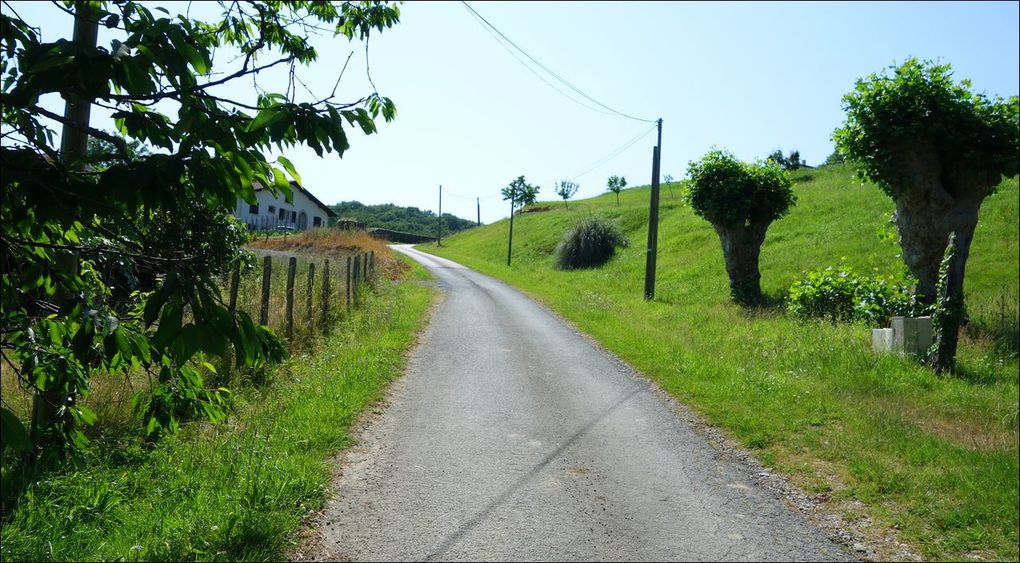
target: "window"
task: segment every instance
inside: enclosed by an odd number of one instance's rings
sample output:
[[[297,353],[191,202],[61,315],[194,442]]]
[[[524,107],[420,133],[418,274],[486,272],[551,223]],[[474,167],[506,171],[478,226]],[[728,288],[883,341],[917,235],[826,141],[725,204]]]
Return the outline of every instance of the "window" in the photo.
[[[256,216],[259,212],[259,207],[258,203],[253,205],[249,205],[249,212],[252,214],[256,214]]]
[[[296,222],[297,216],[297,215],[296,211],[291,211],[291,222]]]
[[[320,217],[316,216],[317,217],[313,217],[313,227],[320,227],[322,222]]]
[[[279,212],[278,219],[283,221],[286,216],[286,210],[280,207]]]
[[[271,214],[275,212],[276,210],[275,206],[270,205],[269,207],[268,205],[268,212]]]

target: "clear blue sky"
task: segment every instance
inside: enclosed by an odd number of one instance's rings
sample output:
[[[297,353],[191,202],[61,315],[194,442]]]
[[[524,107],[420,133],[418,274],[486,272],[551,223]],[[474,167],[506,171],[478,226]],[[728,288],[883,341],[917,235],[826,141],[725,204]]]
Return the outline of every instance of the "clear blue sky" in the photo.
[[[475,2],[473,7],[535,58],[602,103],[633,116],[664,119],[662,174],[683,177],[687,163],[714,147],[727,148],[744,160],[763,157],[774,149],[798,149],[809,164],[817,164],[833,151],[831,133],[843,120],[840,100],[858,78],[911,56],[950,62],[958,78],[970,78],[977,90],[1008,97],[1020,92],[1020,13],[1017,2],[790,3],[544,2]],[[444,185],[443,211],[475,219],[475,196],[482,196],[482,221],[489,222],[507,216],[509,206],[498,197],[499,189],[520,174],[541,187],[540,199],[554,199],[553,182],[573,177],[651,126],[587,109],[557,93],[515,60],[488,34],[459,2],[411,2],[401,6],[401,24],[372,38],[369,51],[372,77],[380,93],[395,100],[399,117],[369,137],[350,130],[351,149],[340,159],[330,155],[320,160],[310,149],[289,152],[308,188],[327,204],[343,200],[409,205],[436,210],[438,185]],[[314,93],[328,92],[350,50],[355,52],[340,88],[341,99],[357,99],[368,92],[363,45],[341,39],[317,40],[321,60],[301,75]],[[608,175],[624,174],[631,186],[649,183],[653,135],[649,135],[618,156],[576,180],[582,186],[577,198],[603,193]],[[43,28],[47,40],[70,35],[71,20],[47,5],[15,4],[21,14]],[[261,81],[283,91],[283,74]],[[250,97],[249,83],[230,93]],[[172,10],[185,10],[187,3],[162,3]],[[112,129],[99,112],[93,124]],[[197,2],[191,7],[193,16],[203,9]]]

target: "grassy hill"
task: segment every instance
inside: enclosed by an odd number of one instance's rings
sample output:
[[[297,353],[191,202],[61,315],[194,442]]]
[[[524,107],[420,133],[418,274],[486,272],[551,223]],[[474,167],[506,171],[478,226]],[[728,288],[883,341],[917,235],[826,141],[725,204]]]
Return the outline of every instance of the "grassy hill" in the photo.
[[[709,224],[694,215],[682,198],[680,183],[662,188],[656,301],[647,304],[642,298],[649,188],[624,190],[618,207],[612,194],[573,203],[539,203],[515,219],[513,267],[506,267],[507,220],[452,236],[441,249],[429,244],[420,247],[510,282],[549,306],[749,448],[760,458],[841,516],[864,537],[875,558],[897,557],[892,538],[905,542],[928,558],[1014,559],[1018,558],[1018,401],[1017,321],[1018,315],[1018,186],[1010,179],[984,203],[968,266],[966,292],[972,320],[961,343],[959,375],[941,378],[910,359],[872,354],[869,327],[795,321],[780,308],[748,311],[731,304],[719,240]],[[901,273],[904,268],[889,219],[894,204],[875,187],[861,184],[850,167],[838,165],[795,172],[798,206],[771,227],[761,255],[762,290],[776,298],[808,270],[845,263],[860,272]],[[595,214],[616,220],[632,243],[601,269],[565,272],[552,269],[552,252],[563,232],[582,214]]]
[[[346,201],[331,206],[340,219],[349,218],[355,219],[367,227],[387,229],[429,237],[437,237],[437,215],[429,210],[422,210],[416,207],[403,207],[392,204],[366,205],[356,201]],[[476,226],[477,223],[443,212],[443,236],[464,230]]]

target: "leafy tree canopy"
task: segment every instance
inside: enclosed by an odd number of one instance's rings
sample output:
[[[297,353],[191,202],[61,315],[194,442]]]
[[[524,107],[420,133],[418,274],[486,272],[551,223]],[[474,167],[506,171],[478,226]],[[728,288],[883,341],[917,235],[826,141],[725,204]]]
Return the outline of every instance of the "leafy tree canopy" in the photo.
[[[784,216],[796,202],[796,197],[792,190],[792,182],[781,166],[771,161],[752,163],[742,163],[726,151],[712,150],[699,161],[691,162],[688,168],[691,188],[689,197],[694,212],[715,225],[742,226],[746,223],[770,223]]]
[[[536,202],[540,187],[531,185],[527,183],[523,175],[515,179],[507,186],[501,189],[502,198],[504,201],[512,199],[514,208],[521,208],[525,206]]]
[[[80,427],[96,417],[73,398],[87,392],[92,374],[140,367],[152,373],[155,388],[140,401],[149,433],[176,427],[178,416],[222,417],[220,390],[206,388],[196,357],[232,355],[240,365],[254,366],[282,357],[281,342],[265,327],[256,326],[243,312],[233,315],[220,298],[220,273],[235,257],[244,232],[227,218],[239,196],[254,203],[254,183],[289,194],[288,175],[298,181],[298,173],[284,156],[270,163],[263,153],[304,144],[321,154],[347,151],[350,126],[373,134],[377,117],[394,118],[395,104],[375,92],[341,103],[335,90],[317,99],[299,101],[291,84],[281,93],[258,83],[259,73],[273,67],[290,68],[292,76],[319,57],[309,38],[323,31],[336,37],[361,40],[398,22],[399,9],[383,2],[220,2],[220,17],[205,22],[133,1],[112,2],[68,2],[56,4],[75,18],[76,38],[48,42],[6,2],[0,18],[0,71],[4,76],[2,87],[3,164],[0,257],[3,266],[0,347],[22,384],[35,391],[42,412],[32,436],[36,443],[56,443],[73,449],[83,444]],[[43,107],[39,99],[53,93],[76,105],[109,109],[124,139]],[[100,164],[89,163],[85,150],[58,150],[52,121],[65,126],[65,141],[81,130],[115,148]],[[218,87],[237,80],[254,85],[249,99],[227,99]],[[95,42],[99,25],[116,37],[104,46]],[[134,278],[137,283],[118,286],[116,271]],[[132,151],[137,142],[152,147],[152,152]],[[12,416],[4,410],[5,428]]]
[[[1018,173],[1018,135],[1020,108],[1017,96],[1005,99],[972,92],[969,79],[954,83],[950,65],[910,58],[902,64],[857,81],[854,90],[843,97],[843,106],[847,114],[846,123],[833,134],[841,154],[860,162],[859,175],[879,185],[892,198],[911,187],[915,179],[913,173],[902,163],[912,152],[931,151],[946,170],[956,174],[987,176],[991,185],[999,184],[1001,176],[1013,177]]]

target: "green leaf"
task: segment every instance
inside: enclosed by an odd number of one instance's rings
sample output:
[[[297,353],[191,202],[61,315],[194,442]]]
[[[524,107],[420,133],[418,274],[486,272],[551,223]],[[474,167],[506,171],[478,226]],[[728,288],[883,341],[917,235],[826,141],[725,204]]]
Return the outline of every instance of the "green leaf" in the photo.
[[[24,425],[11,410],[0,408],[0,450],[8,447],[16,451],[23,451],[31,448],[31,441],[28,433]]]
[[[303,183],[300,176],[293,165],[290,160],[283,156],[279,156],[278,160],[284,167],[290,175],[299,185],[303,185]]]

